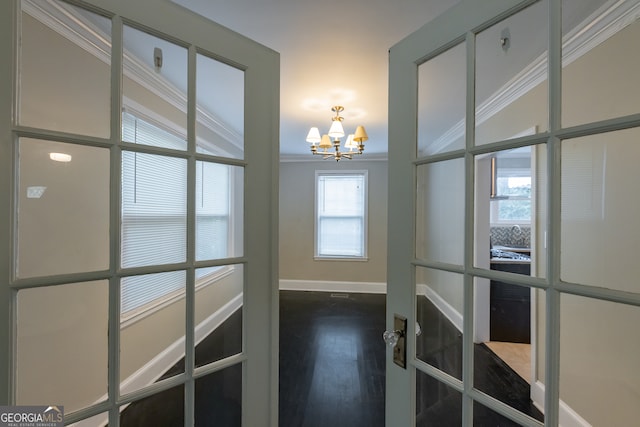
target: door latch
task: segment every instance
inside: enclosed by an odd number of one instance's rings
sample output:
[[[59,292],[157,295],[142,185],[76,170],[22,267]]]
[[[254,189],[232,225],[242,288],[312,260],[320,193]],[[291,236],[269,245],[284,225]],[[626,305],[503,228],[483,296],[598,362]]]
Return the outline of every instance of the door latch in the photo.
[[[393,330],[389,331],[388,330],[383,333],[383,338],[387,345],[393,348],[393,359],[394,363],[403,368],[406,369],[406,339],[407,319],[404,317],[394,313],[394,326]]]

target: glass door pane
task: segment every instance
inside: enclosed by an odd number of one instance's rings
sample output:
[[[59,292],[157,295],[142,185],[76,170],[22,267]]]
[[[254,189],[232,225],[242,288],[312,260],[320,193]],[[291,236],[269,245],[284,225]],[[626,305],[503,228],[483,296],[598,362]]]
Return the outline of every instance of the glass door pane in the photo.
[[[463,290],[463,275],[432,269],[417,267],[416,272],[416,319],[421,331],[416,337],[416,358],[429,364],[455,378],[462,380],[463,363],[462,358],[464,297]]]
[[[36,0],[22,0],[22,32],[20,42],[20,100],[19,121],[21,125],[77,134],[108,138],[110,134],[110,107],[111,21],[107,18],[58,0],[44,2]],[[83,25],[83,21],[93,22],[91,26]]]
[[[479,145],[521,136],[521,132],[534,126],[536,133],[548,131],[548,97],[547,93],[548,65],[548,0],[541,0],[533,5],[486,29],[476,36],[476,80],[475,121],[476,125],[475,144]]]
[[[151,385],[155,382],[184,372],[186,305],[185,301],[186,275],[184,271],[177,271],[125,277],[121,279],[120,353],[120,389],[123,394],[129,393]]]
[[[32,405],[36,402],[56,402],[63,406],[66,414],[107,400],[107,365],[108,311],[105,303],[108,299],[108,284],[105,280],[34,288],[19,291],[17,299],[17,341],[16,404],[21,405]]]
[[[241,353],[243,348],[243,291],[244,283],[243,264],[196,269],[195,310],[195,367],[198,368],[234,355]]]
[[[196,134],[197,152],[238,159],[244,159],[244,83],[244,72],[212,58],[199,54],[197,58],[196,98],[197,108]]]
[[[640,147],[637,142],[640,135],[639,128],[606,133],[562,141],[562,235],[561,278],[569,282],[631,292],[640,293],[640,285],[637,279],[637,260],[638,234],[633,227],[640,213],[640,197],[637,191],[637,183],[640,179],[640,173],[634,161],[640,153]]]
[[[637,114],[640,110],[636,101],[640,96],[640,53],[636,47],[636,42],[640,37],[640,23],[637,19],[640,6],[637,0],[615,2],[608,0],[578,1],[562,0],[562,29],[563,38],[562,63],[562,125],[566,127],[633,114]]]
[[[244,240],[243,224],[244,218],[244,181],[245,173],[244,168],[216,163],[201,161],[196,161],[196,168],[196,260],[201,261],[237,257],[242,256],[244,252],[243,244]]]
[[[195,379],[195,427],[202,427],[210,426],[215,419],[216,424],[227,426],[242,426],[242,364],[237,364],[217,372]]]
[[[109,183],[110,179],[109,150],[95,147],[30,138],[21,138],[19,142],[19,192],[16,216],[18,246],[16,275],[21,278],[104,270],[109,267]]]
[[[424,373],[417,371],[416,376],[416,408],[415,427],[443,426],[459,426],[462,422],[462,393],[452,387],[447,385]]]
[[[501,280],[489,280],[486,297],[481,290],[482,278],[476,284],[475,303],[478,313],[474,313],[474,374],[473,387],[530,417],[544,422],[544,414],[538,409],[544,405],[544,387],[539,387],[544,381],[544,375],[540,376],[532,371],[544,362],[544,338],[540,338],[539,330],[544,331],[544,297],[544,291],[537,292],[529,287]],[[506,260],[499,266],[498,270],[516,272],[527,265]]]
[[[425,164],[417,166],[417,199],[416,222],[416,258],[460,265],[463,263],[464,233],[464,159],[455,159],[434,163]]]
[[[185,417],[185,393],[183,384],[156,393],[133,402],[124,409],[120,414],[119,425],[122,427],[129,427],[152,426],[160,425],[183,426]]]
[[[640,392],[640,376],[637,369],[637,357],[640,352],[640,331],[636,326],[640,320],[640,307],[566,294],[561,295],[560,353],[560,406],[578,415],[585,425],[632,425],[637,422],[637,414],[638,396]]]
[[[461,43],[418,66],[418,157],[465,148],[465,133],[466,59],[466,43]]]
[[[187,49],[129,26],[123,28],[123,80],[122,84],[123,124],[122,140],[127,142],[183,150],[187,149]]]
[[[187,161],[183,159],[144,153],[124,151],[122,155],[121,213],[121,263],[124,268],[186,262],[187,240]]]

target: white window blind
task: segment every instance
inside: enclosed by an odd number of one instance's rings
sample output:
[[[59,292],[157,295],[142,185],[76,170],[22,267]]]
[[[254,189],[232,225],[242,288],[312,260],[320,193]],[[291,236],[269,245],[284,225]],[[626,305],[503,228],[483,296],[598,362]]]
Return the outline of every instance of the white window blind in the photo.
[[[196,170],[196,260],[204,260],[228,257],[230,205],[230,167],[226,165],[199,161]]]
[[[187,161],[183,159],[150,154],[124,151],[122,155],[122,245],[121,262],[123,268],[182,262],[186,261],[186,189]]]
[[[316,257],[361,258],[366,257],[366,190],[367,176],[366,172],[334,173],[316,172]]]
[[[185,262],[187,245],[187,159],[124,150],[122,154],[121,221],[121,264],[123,268]],[[196,260],[224,258],[228,252],[230,228],[230,166],[198,161],[196,167]],[[186,276],[184,270],[138,276],[124,277],[121,282],[121,314],[123,321],[173,298],[184,295]],[[180,148],[180,138],[126,113],[123,116],[123,140],[134,134],[138,143],[169,148]],[[225,268],[215,267],[208,269],[199,269],[198,279],[211,281],[212,274]]]
[[[187,146],[186,139],[151,123],[141,119],[130,113],[123,112],[122,119],[122,140],[128,142],[145,145],[182,150],[186,150]]]

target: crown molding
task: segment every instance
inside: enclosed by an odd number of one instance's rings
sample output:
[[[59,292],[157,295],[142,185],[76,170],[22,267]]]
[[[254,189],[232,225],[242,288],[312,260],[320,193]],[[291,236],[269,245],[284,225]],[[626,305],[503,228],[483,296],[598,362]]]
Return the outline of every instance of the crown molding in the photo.
[[[562,49],[563,53],[563,67],[567,66],[630,24],[640,18],[640,3],[632,0],[611,0],[598,9],[563,37]],[[490,97],[478,106],[476,114],[476,125],[482,124],[516,100],[547,79],[547,55],[543,54],[518,73]],[[442,152],[450,144],[464,136],[465,120],[461,120],[431,144],[429,149],[430,153]]]
[[[23,11],[98,59],[107,64],[111,64],[111,45],[110,36],[96,26],[89,23],[71,6],[65,3],[51,0],[23,0],[22,5]],[[143,62],[130,52],[125,50],[123,54],[123,74],[180,111],[186,111],[187,105],[187,98],[184,92],[157,73],[145,66]],[[197,121],[204,126],[212,130],[240,150],[244,150],[244,140],[242,135],[211,113],[200,106],[196,106]]]

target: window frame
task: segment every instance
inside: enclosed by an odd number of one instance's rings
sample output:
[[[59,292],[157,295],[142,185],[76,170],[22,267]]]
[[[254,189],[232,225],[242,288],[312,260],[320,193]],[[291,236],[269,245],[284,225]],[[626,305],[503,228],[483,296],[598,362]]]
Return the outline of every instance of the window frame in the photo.
[[[503,198],[498,198],[494,200],[491,200],[490,207],[490,226],[505,226],[516,225],[527,226],[531,225],[531,218],[534,212],[530,212],[529,220],[523,220],[519,219],[517,220],[499,219],[499,203],[504,200],[521,201],[528,201],[532,203],[531,195],[528,197],[511,195],[513,196],[507,196]],[[531,177],[531,187],[533,187],[533,177],[531,174],[531,169],[517,169],[511,168],[509,173],[501,176],[502,177]]]
[[[315,187],[314,198],[314,260],[351,261],[368,261],[368,170],[316,170],[314,182]],[[362,177],[364,186],[363,195],[363,212],[361,216],[362,220],[362,234],[361,239],[362,251],[362,255],[331,255],[321,254],[320,245],[320,219],[319,200],[320,196],[319,189],[320,178],[325,176],[355,176]]]

